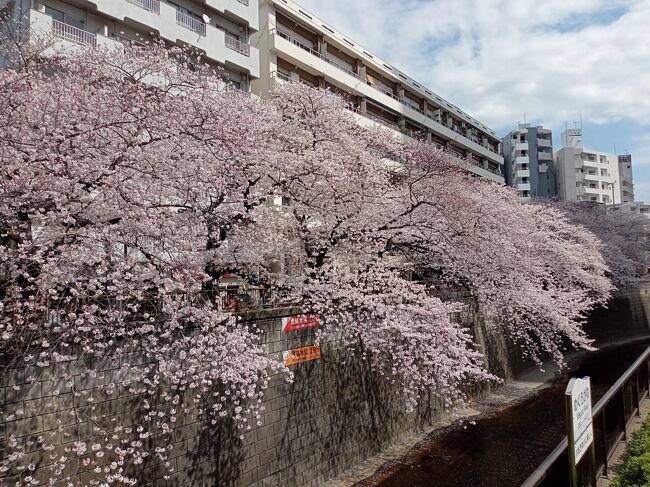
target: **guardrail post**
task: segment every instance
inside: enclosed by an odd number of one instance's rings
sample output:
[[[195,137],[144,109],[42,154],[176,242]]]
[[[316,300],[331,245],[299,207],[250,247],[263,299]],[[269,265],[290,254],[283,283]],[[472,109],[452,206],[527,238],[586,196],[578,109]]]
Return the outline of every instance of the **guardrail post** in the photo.
[[[603,405],[602,412],[602,440],[603,462],[603,476],[608,477],[608,457],[609,455],[607,441],[607,435],[606,412],[606,405]]]
[[[645,372],[646,370],[645,378],[648,388],[648,397],[650,397],[650,366],[649,364],[650,358],[645,359]]]
[[[639,380],[638,367],[635,372],[635,377],[636,395],[636,399],[637,411],[636,413],[637,417],[641,417],[640,410],[640,401],[641,403],[640,390]]]
[[[623,427],[623,441],[627,441],[627,422],[625,412],[626,401],[625,400],[625,383],[624,381],[621,388],[622,400],[622,405]]]

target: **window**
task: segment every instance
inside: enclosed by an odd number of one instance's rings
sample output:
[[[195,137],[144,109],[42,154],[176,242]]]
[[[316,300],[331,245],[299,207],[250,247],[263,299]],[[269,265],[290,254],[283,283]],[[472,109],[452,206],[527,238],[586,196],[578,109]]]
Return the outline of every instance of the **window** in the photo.
[[[85,24],[83,20],[77,18],[57,9],[47,6],[45,6],[45,13],[57,21],[62,22],[85,31]]]

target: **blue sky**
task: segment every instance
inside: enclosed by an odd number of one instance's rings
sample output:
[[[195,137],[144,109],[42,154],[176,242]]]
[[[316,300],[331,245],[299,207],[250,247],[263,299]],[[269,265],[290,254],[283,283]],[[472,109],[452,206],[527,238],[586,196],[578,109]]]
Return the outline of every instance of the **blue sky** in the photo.
[[[297,0],[302,5],[364,46],[496,130],[501,135],[507,133],[526,117],[527,121],[553,128],[556,147],[565,121],[573,122],[582,119],[586,146],[598,150],[633,154],[636,200],[650,200],[650,0],[517,0]]]

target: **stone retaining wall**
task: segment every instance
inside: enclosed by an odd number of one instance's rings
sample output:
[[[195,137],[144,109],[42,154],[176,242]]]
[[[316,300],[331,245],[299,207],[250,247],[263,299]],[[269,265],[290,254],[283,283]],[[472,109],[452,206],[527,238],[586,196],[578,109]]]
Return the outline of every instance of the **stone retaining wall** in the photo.
[[[440,417],[443,407],[430,397],[424,397],[416,411],[406,415],[399,393],[384,380],[373,375],[364,362],[354,359],[330,342],[321,345],[321,359],[290,366],[296,377],[291,384],[278,376],[273,378],[264,398],[263,424],[247,432],[241,440],[229,422],[203,429],[198,423],[182,422],[174,432],[171,464],[175,471],[169,480],[163,480],[165,469],[159,464],[144,464],[138,475],[142,485],[159,486],[316,486],[387,447],[401,435],[426,428]],[[21,441],[54,427],[55,417],[71,407],[72,398],[65,394],[52,406],[46,406],[55,381],[44,373],[39,381],[16,391],[9,387],[10,379],[5,377],[0,392],[3,409],[24,409],[24,418],[0,425],[0,435],[19,434]],[[648,334],[647,310],[650,302],[646,289],[641,289],[615,300],[608,310],[602,310],[592,316],[588,328],[601,343],[626,336]],[[483,322],[469,303],[459,319],[472,328],[478,344],[485,354],[488,370],[508,379],[532,365],[521,359],[518,349],[497,329]],[[299,313],[297,309],[248,312],[243,319],[256,323],[261,330],[269,353],[274,354],[314,344],[315,330],[282,333],[282,316]],[[133,398],[124,397],[99,405],[98,410],[116,416],[127,425],[132,423]],[[25,384],[25,371],[16,371],[11,381]],[[484,391],[469,391],[473,396]]]

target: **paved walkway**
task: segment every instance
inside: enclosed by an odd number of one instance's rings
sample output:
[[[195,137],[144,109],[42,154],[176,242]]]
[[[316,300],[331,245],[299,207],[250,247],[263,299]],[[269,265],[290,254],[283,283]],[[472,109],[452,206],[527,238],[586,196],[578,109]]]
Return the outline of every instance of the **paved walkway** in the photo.
[[[387,463],[397,460],[405,455],[427,437],[432,431],[449,426],[454,422],[460,419],[469,419],[478,415],[493,412],[526,397],[535,391],[549,384],[559,372],[557,365],[551,362],[544,364],[544,370],[534,369],[522,375],[516,379],[498,388],[470,404],[468,408],[448,414],[444,418],[421,431],[401,436],[394,444],[377,455],[370,458],[325,483],[323,487],[348,487],[373,475],[378,468]],[[568,361],[573,357],[567,357]]]

